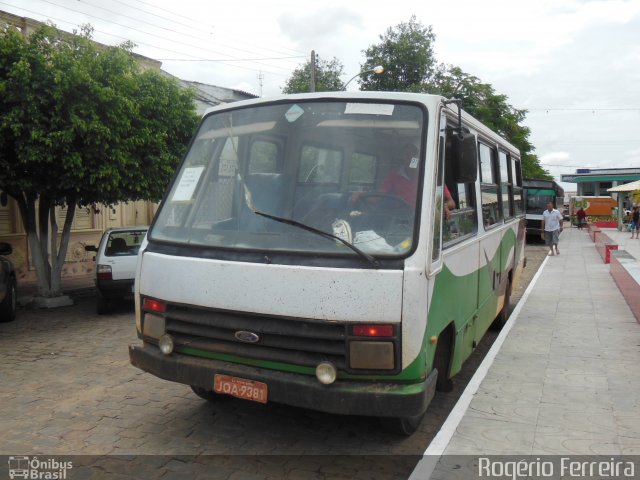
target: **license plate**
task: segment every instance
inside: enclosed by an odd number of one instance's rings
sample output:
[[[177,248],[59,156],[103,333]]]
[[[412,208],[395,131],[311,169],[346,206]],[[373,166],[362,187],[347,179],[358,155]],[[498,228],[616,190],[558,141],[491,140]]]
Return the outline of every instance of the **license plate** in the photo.
[[[230,395],[239,398],[254,401],[261,403],[267,403],[267,395],[268,389],[266,383],[220,374],[214,375],[214,391],[217,393]]]

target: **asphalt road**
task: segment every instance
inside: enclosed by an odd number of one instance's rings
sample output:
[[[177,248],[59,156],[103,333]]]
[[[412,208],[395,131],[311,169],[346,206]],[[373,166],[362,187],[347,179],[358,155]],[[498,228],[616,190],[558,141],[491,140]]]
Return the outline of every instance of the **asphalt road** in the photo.
[[[188,473],[190,478],[319,478],[406,478],[439,429],[495,338],[495,331],[487,334],[455,380],[453,392],[436,395],[419,430],[408,438],[384,432],[375,418],[333,415],[276,404],[263,405],[229,398],[210,404],[193,394],[189,387],[160,380],[129,365],[127,345],[137,342],[131,304],[123,304],[110,315],[97,316],[92,290],[74,292],[75,306],[51,310],[21,310],[15,322],[0,325],[0,455],[47,455],[57,457],[65,455],[91,455],[87,457],[74,457],[77,472],[83,462],[92,465],[82,478],[179,478]],[[527,266],[520,285],[513,290],[512,305],[517,302],[545,256],[546,248],[541,244],[527,247]],[[0,460],[0,475],[6,464]]]

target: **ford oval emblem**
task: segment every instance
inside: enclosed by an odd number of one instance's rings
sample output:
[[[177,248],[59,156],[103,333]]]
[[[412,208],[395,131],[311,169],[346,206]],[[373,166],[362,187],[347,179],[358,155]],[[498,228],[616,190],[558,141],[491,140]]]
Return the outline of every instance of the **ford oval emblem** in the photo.
[[[252,332],[248,331],[244,331],[240,330],[242,331],[236,331],[234,335],[236,339],[242,342],[247,343],[256,343],[259,341],[260,337],[256,334]]]

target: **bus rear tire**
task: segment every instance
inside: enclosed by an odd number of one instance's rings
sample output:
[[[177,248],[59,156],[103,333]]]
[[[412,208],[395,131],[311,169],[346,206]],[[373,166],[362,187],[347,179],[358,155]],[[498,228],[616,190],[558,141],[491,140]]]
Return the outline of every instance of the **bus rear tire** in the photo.
[[[386,417],[380,418],[381,425],[388,432],[406,436],[412,435],[419,427],[425,414],[423,413],[413,417]]]

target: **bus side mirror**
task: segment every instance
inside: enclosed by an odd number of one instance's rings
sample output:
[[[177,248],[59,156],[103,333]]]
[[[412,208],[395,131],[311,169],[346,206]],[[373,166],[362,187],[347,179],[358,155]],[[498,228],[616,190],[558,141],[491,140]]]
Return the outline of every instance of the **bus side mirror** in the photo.
[[[452,144],[454,151],[454,161],[455,183],[468,183],[475,182],[477,178],[477,144],[475,135],[468,133],[464,133],[461,135],[454,134]]]
[[[97,247],[93,245],[85,245],[84,250],[90,252],[97,252]]]

